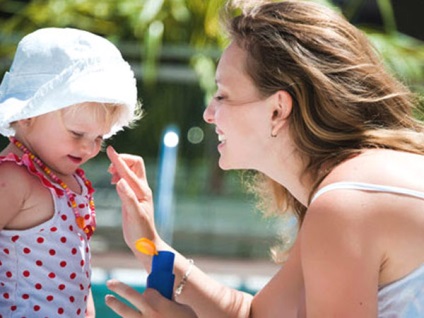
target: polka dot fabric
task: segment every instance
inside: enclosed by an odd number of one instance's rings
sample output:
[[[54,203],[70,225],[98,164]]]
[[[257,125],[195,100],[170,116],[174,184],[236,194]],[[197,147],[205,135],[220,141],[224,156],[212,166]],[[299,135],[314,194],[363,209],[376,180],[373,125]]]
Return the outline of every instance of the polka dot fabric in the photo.
[[[55,215],[48,221],[36,227],[22,231],[16,231],[4,230],[0,231],[0,318],[85,317],[86,305],[91,285],[90,248],[86,234],[76,225],[74,214],[65,195],[58,195],[54,189],[50,189],[54,200],[55,208]],[[75,196],[81,215],[87,218],[87,222],[92,221],[88,204],[88,190],[81,179],[78,179],[83,189],[83,194]]]

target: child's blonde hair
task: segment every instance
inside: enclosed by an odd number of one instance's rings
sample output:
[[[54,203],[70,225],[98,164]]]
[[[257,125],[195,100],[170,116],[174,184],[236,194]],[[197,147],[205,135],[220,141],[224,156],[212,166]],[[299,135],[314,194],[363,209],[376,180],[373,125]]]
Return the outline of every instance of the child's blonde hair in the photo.
[[[62,116],[62,117],[71,118],[77,113],[84,112],[94,124],[100,122],[107,128],[108,133],[105,138],[111,137],[112,130],[114,132],[121,130],[126,127],[131,128],[135,125],[136,121],[142,117],[141,103],[138,103],[132,118],[128,119],[127,116],[127,110],[126,105],[110,103],[101,103],[97,102],[95,103],[83,103],[64,108],[59,110]]]

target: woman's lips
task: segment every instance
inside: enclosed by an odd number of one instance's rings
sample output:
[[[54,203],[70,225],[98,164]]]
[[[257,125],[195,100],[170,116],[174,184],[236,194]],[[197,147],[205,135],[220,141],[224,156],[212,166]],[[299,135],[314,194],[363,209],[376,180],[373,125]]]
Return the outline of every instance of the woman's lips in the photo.
[[[224,133],[218,129],[215,130],[215,131],[218,137],[218,141],[221,142],[225,142],[226,138]]]

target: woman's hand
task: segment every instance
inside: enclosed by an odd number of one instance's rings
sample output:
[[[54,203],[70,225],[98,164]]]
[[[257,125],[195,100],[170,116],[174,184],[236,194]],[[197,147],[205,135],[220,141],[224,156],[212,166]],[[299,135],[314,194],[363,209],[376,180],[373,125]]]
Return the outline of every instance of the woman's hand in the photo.
[[[107,149],[107,155],[111,161],[111,165],[108,170],[112,175],[112,183],[116,185],[117,192],[122,202],[122,223],[125,242],[136,255],[139,254],[135,249],[135,241],[142,237],[146,237],[157,244],[160,239],[156,230],[154,220],[154,213],[152,192],[148,184],[146,176],[144,163],[141,157],[127,154],[118,154],[110,145]]]
[[[127,318],[138,318],[142,317],[157,318],[164,318],[168,317],[177,318],[197,318],[197,316],[191,308],[187,306],[169,300],[160,295],[160,293],[153,289],[147,289],[142,295],[135,290],[127,285],[116,280],[111,280],[107,282],[108,288],[130,302],[136,309],[130,307],[111,295],[107,295],[105,299],[106,305],[110,307],[115,312],[122,317]]]

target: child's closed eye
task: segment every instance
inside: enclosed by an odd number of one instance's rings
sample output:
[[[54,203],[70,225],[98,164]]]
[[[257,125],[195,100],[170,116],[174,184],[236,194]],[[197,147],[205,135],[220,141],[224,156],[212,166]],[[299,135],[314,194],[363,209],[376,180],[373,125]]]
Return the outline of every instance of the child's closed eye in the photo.
[[[84,133],[79,132],[70,130],[70,132],[74,137],[81,138],[84,136]]]

